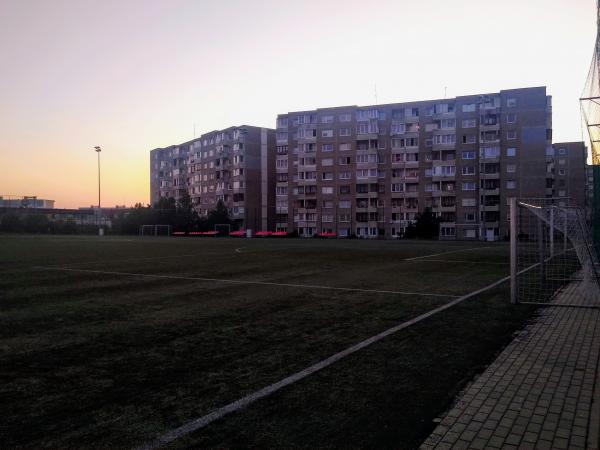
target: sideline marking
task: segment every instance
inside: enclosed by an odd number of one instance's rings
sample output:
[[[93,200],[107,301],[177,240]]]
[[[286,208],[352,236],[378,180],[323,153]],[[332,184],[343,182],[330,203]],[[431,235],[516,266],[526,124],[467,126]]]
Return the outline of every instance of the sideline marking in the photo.
[[[262,281],[211,278],[203,277],[191,277],[171,275],[165,275],[123,272],[95,270],[91,269],[82,269],[61,267],[43,266],[33,266],[34,269],[75,272],[125,276],[132,276],[165,279],[176,279],[198,281],[216,282],[238,284],[247,284],[303,288],[312,289],[335,290],[344,291],[374,293],[426,296],[434,297],[457,298],[457,295],[414,292],[383,290],[338,287],[318,285],[297,284]]]
[[[489,285],[458,298],[448,303],[400,324],[371,337],[285,378],[213,411],[208,414],[193,420],[141,446],[137,450],[154,450],[177,439],[204,427],[226,415],[244,408],[252,403],[302,379],[333,364],[338,361],[388,336],[426,319],[485,291],[493,288],[509,280],[511,276],[507,276]]]
[[[236,248],[235,251],[237,253],[242,253],[242,252],[241,250],[245,247],[238,247],[240,248]]]
[[[422,262],[434,261],[432,262],[440,262],[461,263],[483,264],[494,265],[510,265],[510,262],[501,262],[485,261],[463,260],[456,260],[436,259],[428,259]]]
[[[432,257],[437,256],[454,253],[468,251],[481,249],[492,248],[491,246],[485,246],[483,247],[476,247],[464,249],[448,251],[440,253],[420,256],[409,258],[404,259],[403,261],[409,261]]]

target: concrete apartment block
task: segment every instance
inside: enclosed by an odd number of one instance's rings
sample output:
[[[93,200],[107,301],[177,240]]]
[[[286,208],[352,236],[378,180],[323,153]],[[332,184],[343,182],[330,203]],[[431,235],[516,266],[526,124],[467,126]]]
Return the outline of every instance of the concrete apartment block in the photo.
[[[274,130],[270,129],[243,125],[207,133],[194,140],[179,145],[151,151],[151,197],[154,204],[160,196],[171,196],[178,198],[187,190],[197,212],[204,216],[221,200],[229,210],[230,215],[241,229],[249,228],[256,231],[272,229],[274,224],[275,186],[275,135]]]
[[[293,112],[278,115],[276,134],[276,230],[281,231],[296,231],[303,237],[322,232],[333,232],[339,236],[388,237],[401,234],[418,213],[428,207],[443,220],[440,230],[442,239],[501,239],[508,234],[508,198],[513,197],[544,197],[547,191],[547,159],[552,147],[551,97],[547,96],[545,86],[444,99],[359,107],[349,106]]]

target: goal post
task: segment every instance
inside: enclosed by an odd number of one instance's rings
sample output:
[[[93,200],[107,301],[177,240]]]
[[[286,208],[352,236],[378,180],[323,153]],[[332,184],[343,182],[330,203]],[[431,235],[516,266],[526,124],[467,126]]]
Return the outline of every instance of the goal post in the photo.
[[[139,233],[140,236],[171,236],[171,229],[172,229],[171,225],[151,224],[145,224],[140,226]]]
[[[525,199],[511,198],[509,202],[510,210],[509,220],[510,224],[510,276],[511,286],[510,293],[511,303],[555,304],[554,299],[557,293],[572,282],[580,282],[593,284],[595,289],[600,286],[600,280],[598,276],[598,261],[593,248],[590,229],[580,208],[567,205],[567,199],[544,198],[540,199]],[[596,306],[600,306],[599,297]]]

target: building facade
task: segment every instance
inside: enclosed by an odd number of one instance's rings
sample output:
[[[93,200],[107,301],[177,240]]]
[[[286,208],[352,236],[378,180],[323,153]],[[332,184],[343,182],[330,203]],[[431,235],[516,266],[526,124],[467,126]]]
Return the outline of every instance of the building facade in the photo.
[[[151,204],[155,205],[161,197],[172,197],[179,200],[184,193],[187,192],[187,164],[190,146],[188,142],[185,144],[177,145],[151,150],[150,155],[150,194]]]
[[[580,207],[585,210],[588,205],[587,190],[588,186],[586,162],[587,158],[587,148],[583,142],[566,142],[562,143],[555,143],[547,150],[546,173],[547,174],[545,196],[558,199],[558,202]]]
[[[198,138],[180,145],[151,150],[151,197],[153,205],[161,197],[172,197],[179,199],[184,192],[189,192],[194,209],[201,215],[207,215],[210,210],[215,208],[220,199],[228,209],[231,217],[239,229],[266,230],[272,229],[274,224],[275,204],[275,131],[270,129],[244,125],[210,132],[202,135]]]
[[[0,196],[0,208],[25,208],[46,209],[50,209],[54,208],[55,200],[41,199],[36,196]]]
[[[418,213],[429,207],[441,219],[440,238],[499,240],[508,234],[508,198],[513,197],[538,197],[547,193],[547,159],[552,148],[551,100],[544,86],[501,91],[497,93],[456,97],[451,99],[412,102],[361,107],[355,106],[329,108],[280,114],[277,119],[276,140],[276,231],[297,231],[300,236],[311,236],[317,233],[334,233],[339,236],[390,237],[401,234]]]

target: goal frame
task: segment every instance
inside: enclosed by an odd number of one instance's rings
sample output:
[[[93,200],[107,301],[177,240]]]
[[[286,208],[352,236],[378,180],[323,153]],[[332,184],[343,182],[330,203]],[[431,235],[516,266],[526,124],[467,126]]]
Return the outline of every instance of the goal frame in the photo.
[[[159,235],[164,236],[170,237],[172,234],[172,225],[154,224],[144,224],[140,225],[139,234],[141,237],[148,236],[152,236],[157,237],[159,236],[158,231],[159,229],[164,227],[167,231],[167,235]],[[145,233],[145,230],[149,228],[153,231],[150,233]]]

